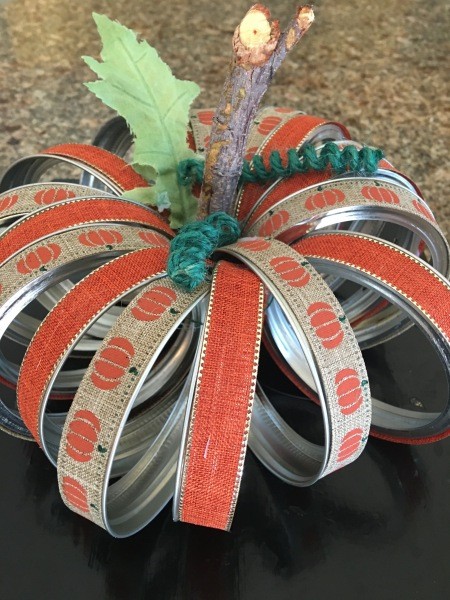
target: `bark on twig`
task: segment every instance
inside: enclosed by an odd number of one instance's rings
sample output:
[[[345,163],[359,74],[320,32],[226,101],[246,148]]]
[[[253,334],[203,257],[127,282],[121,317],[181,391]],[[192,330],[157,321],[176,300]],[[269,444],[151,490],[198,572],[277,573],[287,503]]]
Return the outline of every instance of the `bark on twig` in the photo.
[[[200,201],[199,218],[203,218],[209,213],[219,211],[232,213],[235,195],[242,167],[248,133],[260,102],[269,85],[274,74],[286,56],[309,28],[314,19],[314,13],[310,6],[300,7],[286,30],[280,35],[278,20],[270,23],[270,11],[261,4],[254,4],[236,29],[233,39],[234,56],[224,86],[221,98],[213,120],[209,149],[206,157],[203,186]]]

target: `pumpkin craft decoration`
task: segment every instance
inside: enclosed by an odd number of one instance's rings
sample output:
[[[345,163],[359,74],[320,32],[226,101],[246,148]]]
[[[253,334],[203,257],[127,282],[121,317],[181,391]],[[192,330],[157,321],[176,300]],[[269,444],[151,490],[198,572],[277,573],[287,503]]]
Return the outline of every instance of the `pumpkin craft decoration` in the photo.
[[[35,276],[35,271],[49,272],[60,286],[37,298],[48,311],[37,331],[29,329],[29,343],[18,376],[1,371],[17,389],[17,411],[0,402],[2,430],[38,442],[56,466],[61,496],[67,506],[118,537],[130,536],[152,520],[172,497],[174,519],[225,530],[231,527],[245,465],[247,447],[281,479],[298,486],[309,485],[351,463],[361,454],[371,431],[392,440],[415,444],[435,441],[450,434],[450,410],[417,418],[399,408],[394,424],[389,423],[389,400],[372,416],[369,381],[360,346],[381,343],[406,329],[405,312],[423,325],[429,318],[427,307],[437,301],[432,293],[415,298],[395,285],[407,263],[419,283],[433,281],[445,306],[450,308],[450,254],[447,243],[417,187],[384,159],[381,151],[352,141],[345,126],[286,107],[259,107],[274,74],[315,20],[312,6],[299,6],[284,31],[263,4],[252,5],[233,36],[233,57],[216,110],[190,107],[200,90],[195,83],[177,79],[152,47],[121,25],[99,14],[94,16],[103,44],[101,60],[84,59],[99,78],[87,87],[123,118],[102,128],[96,146],[65,144],[50,148],[11,167],[0,182],[0,215],[19,222],[0,236],[0,249],[5,259],[0,275],[18,251],[24,253],[15,268],[20,275]],[[325,428],[330,433],[315,445],[286,426],[257,383],[260,343],[264,342],[286,374],[320,404]],[[332,234],[339,249],[375,245],[392,266],[389,281],[378,282],[357,252],[351,265],[325,243]],[[79,366],[79,378],[56,422],[47,405],[60,369],[69,357]],[[71,282],[69,265],[76,254],[67,243],[62,254],[63,232],[74,232],[74,244],[98,251],[91,274]],[[79,189],[66,183],[39,181],[49,163],[62,162],[82,169]],[[434,318],[428,334],[450,356],[449,323],[445,313]],[[42,361],[38,392],[30,395],[29,372],[47,350],[53,361]],[[80,357],[75,350],[81,342],[91,349]],[[309,241],[308,255],[300,254],[303,240]],[[75,314],[76,328],[63,326]],[[133,236],[125,249],[121,245],[133,229]],[[122,235],[118,222],[131,227]],[[122,158],[132,148],[131,163]],[[89,172],[90,186],[80,185]]]

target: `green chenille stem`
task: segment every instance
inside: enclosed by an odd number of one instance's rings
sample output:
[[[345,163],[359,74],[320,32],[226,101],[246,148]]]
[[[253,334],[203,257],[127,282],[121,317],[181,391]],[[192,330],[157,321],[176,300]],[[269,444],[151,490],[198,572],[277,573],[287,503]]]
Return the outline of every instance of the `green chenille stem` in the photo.
[[[313,146],[306,146],[300,151],[293,149],[287,150],[287,160],[284,165],[279,151],[273,151],[269,158],[269,163],[267,167],[260,156],[255,155],[251,161],[244,162],[240,183],[263,183],[281,178],[286,178],[298,173],[305,173],[312,170],[323,171],[329,168],[335,173],[352,172],[371,174],[377,170],[379,162],[383,157],[382,150],[365,147],[359,150],[350,145],[341,149],[334,143],[330,142],[325,144],[319,154]],[[190,223],[181,228],[177,236],[172,240],[168,262],[168,276],[184,289],[190,291],[194,289],[204,281],[208,273],[207,260],[217,248],[237,241],[240,234],[240,227],[237,220],[224,212],[218,212],[210,215],[203,220]],[[204,161],[200,159],[191,159],[178,163],[178,183],[183,186],[191,186],[195,183],[201,183],[203,177]]]
[[[337,144],[328,141],[319,153],[312,145],[305,145],[301,150],[291,149],[287,150],[287,161],[283,161],[279,152],[274,150],[270,155],[267,167],[260,155],[255,155],[251,161],[244,161],[240,183],[264,183],[281,178],[286,178],[298,173],[305,173],[309,171],[323,171],[331,167],[332,172],[337,174],[350,171],[372,175],[378,168],[378,164],[384,156],[382,150],[365,147],[359,150],[355,146],[349,145],[340,150]],[[204,161],[200,159],[188,159],[179,163],[177,175],[179,184],[183,186],[191,186],[195,183],[201,183],[203,179]]]

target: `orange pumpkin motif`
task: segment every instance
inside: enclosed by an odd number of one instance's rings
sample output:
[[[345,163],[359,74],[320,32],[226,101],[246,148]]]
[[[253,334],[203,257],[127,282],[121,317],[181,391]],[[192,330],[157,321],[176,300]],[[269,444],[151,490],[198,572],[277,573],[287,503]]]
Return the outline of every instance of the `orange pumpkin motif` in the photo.
[[[204,125],[212,125],[214,115],[214,111],[200,111],[198,114],[198,118],[200,122]]]
[[[283,209],[273,214],[259,229],[258,234],[262,237],[267,237],[271,236],[285,225],[287,224],[290,218],[290,213]]]
[[[138,301],[135,307],[132,308],[131,313],[137,319],[141,321],[155,321],[159,319],[166,310],[170,308],[177,298],[177,294],[173,289],[163,286],[157,286],[144,294]]]
[[[400,200],[396,193],[391,190],[383,188],[376,186],[364,186],[361,190],[362,195],[367,199],[390,204],[399,204]]]
[[[193,134],[191,130],[187,132],[186,141],[189,148],[195,151],[196,149],[195,143],[195,139]]]
[[[116,245],[122,243],[123,237],[119,231],[112,229],[94,229],[83,233],[77,238],[82,245],[90,247],[105,247],[111,250]]]
[[[434,223],[435,219],[434,216],[429,208],[422,203],[416,199],[414,200],[413,201],[413,205],[417,211],[427,218],[428,219],[433,221]]]
[[[286,114],[294,112],[295,111],[291,108],[285,107],[276,107],[275,110],[276,112]]]
[[[19,197],[17,194],[13,194],[13,195],[5,197],[4,198],[0,200],[0,212],[2,212],[11,208],[16,204],[19,199]]]
[[[342,414],[347,416],[357,411],[363,402],[363,397],[361,383],[358,374],[354,369],[346,368],[338,372],[335,378],[336,390],[338,401]]]
[[[259,123],[258,128],[258,132],[263,135],[267,135],[276,127],[282,122],[282,118],[273,116],[269,116],[264,119]]]
[[[270,263],[276,273],[280,275],[283,280],[287,282],[289,286],[298,288],[306,286],[310,280],[310,273],[297,261],[290,257],[282,256],[271,259]]]
[[[251,161],[258,150],[258,147],[256,146],[250,147],[252,148],[247,149],[246,153],[244,157],[247,161]]]
[[[313,211],[318,209],[322,209],[328,206],[333,206],[345,200],[345,193],[339,189],[330,189],[318,192],[308,197],[305,202],[304,206],[306,210]]]
[[[338,463],[346,460],[356,453],[359,448],[362,441],[363,431],[361,428],[356,428],[351,431],[345,435],[339,449],[338,458]]]
[[[77,462],[87,462],[91,460],[98,438],[101,428],[100,422],[96,415],[90,411],[86,410],[78,410],[69,425],[69,432],[66,439],[66,453]]]
[[[26,257],[18,261],[17,266],[17,271],[21,274],[26,275],[38,270],[45,271],[47,265],[58,258],[61,253],[61,247],[53,243],[40,246],[35,250],[27,254]]]
[[[72,191],[61,189],[53,189],[41,190],[35,194],[34,199],[35,203],[42,206],[48,205],[57,202],[73,198],[77,195]]]
[[[307,313],[310,318],[310,322],[325,349],[330,349],[337,348],[344,338],[344,334],[341,325],[332,308],[331,305],[325,302],[315,302],[309,306]]]
[[[89,512],[89,508],[87,500],[87,493],[85,488],[77,481],[71,477],[65,476],[62,481],[62,493],[68,504],[82,512],[87,513]]]
[[[267,240],[262,238],[256,237],[254,238],[244,238],[237,242],[237,246],[244,249],[257,252],[260,251],[264,251],[271,247],[271,243]]]
[[[146,243],[151,246],[160,247],[166,247],[169,243],[167,239],[163,236],[155,232],[148,230],[138,231],[139,238]]]
[[[91,380],[96,387],[102,390],[111,390],[117,388],[127,371],[130,367],[132,359],[135,353],[134,348],[130,341],[122,337],[113,337],[101,352],[99,357],[95,361],[93,370],[91,374]]]

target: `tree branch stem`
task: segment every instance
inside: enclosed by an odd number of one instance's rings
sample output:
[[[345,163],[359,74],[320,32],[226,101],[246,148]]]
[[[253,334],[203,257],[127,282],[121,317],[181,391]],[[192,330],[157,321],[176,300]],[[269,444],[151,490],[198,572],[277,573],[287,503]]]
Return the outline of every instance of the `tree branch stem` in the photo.
[[[310,27],[314,19],[314,14],[311,6],[304,6],[297,9],[296,14],[285,31],[281,35],[278,21],[271,22],[270,10],[260,4],[255,4],[249,10],[236,30],[233,39],[233,49],[234,53],[229,72],[224,84],[222,95],[213,120],[209,149],[206,156],[204,178],[200,201],[199,218],[203,218],[209,213],[220,211],[232,213],[238,183],[242,168],[246,144],[251,125],[261,100],[268,87],[275,72],[288,54]]]

